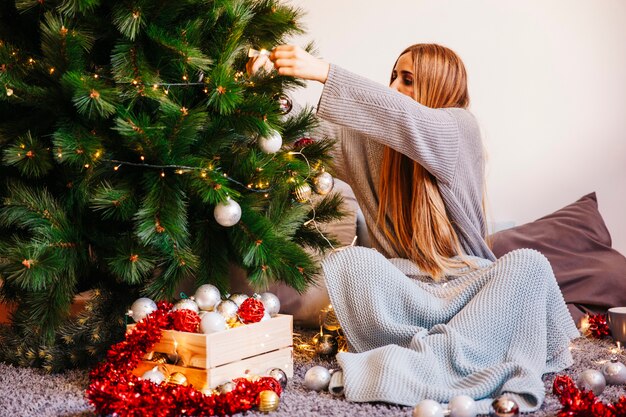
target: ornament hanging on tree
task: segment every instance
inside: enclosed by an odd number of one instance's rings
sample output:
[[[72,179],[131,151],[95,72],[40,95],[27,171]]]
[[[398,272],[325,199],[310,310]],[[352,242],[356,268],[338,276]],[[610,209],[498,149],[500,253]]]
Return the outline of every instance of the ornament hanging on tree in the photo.
[[[305,137],[303,137],[294,142],[293,147],[295,149],[301,149],[315,142],[315,140],[311,138]]]
[[[219,289],[213,285],[209,284],[206,284],[199,286],[194,295],[194,299],[198,306],[200,310],[207,311],[211,311],[219,304],[221,299],[221,295]]]
[[[196,315],[200,311],[196,302],[190,298],[186,298],[177,302],[173,307],[171,311],[175,311],[187,309],[192,311],[196,313]]]
[[[259,147],[264,153],[268,154],[272,154],[277,152],[281,149],[282,145],[282,137],[279,132],[271,128],[266,136],[260,136],[257,141]]]
[[[200,329],[202,333],[207,334],[218,332],[227,329],[226,321],[220,313],[216,312],[207,312],[202,318],[200,325]]]
[[[241,218],[242,212],[240,205],[235,201],[228,197],[226,201],[218,203],[215,207],[214,212],[214,217],[218,224],[225,227],[230,227],[238,223]]]
[[[280,309],[280,301],[278,297],[274,294],[269,292],[265,292],[260,295],[261,300],[263,303],[266,312],[272,317],[278,314]]]
[[[315,192],[321,195],[325,195],[329,193],[333,189],[334,185],[334,180],[331,174],[327,172],[322,172],[313,179],[313,185]]]
[[[132,304],[128,314],[135,322],[139,322],[158,308],[156,304],[153,300],[143,297],[138,299]]]
[[[297,201],[301,203],[305,203],[310,200],[312,193],[312,192],[311,188],[309,184],[305,182],[297,187],[294,191],[294,195]]]
[[[164,374],[158,369],[158,366],[156,366],[151,370],[147,371],[142,375],[142,379],[150,380],[152,382],[158,385],[159,384],[166,380],[166,378]]]
[[[283,116],[287,114],[292,110],[293,106],[291,99],[286,95],[282,94],[280,95],[279,95],[277,100],[279,105],[280,112]]]

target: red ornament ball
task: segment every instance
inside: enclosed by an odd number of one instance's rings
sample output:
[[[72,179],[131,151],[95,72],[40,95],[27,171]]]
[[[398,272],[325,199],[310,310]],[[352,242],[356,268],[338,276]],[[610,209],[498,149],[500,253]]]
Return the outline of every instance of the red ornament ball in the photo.
[[[168,317],[169,321],[168,326],[167,324],[166,329],[179,331],[196,333],[198,331],[198,327],[201,320],[200,319],[199,314],[191,310],[185,309],[170,312]]]
[[[258,322],[263,318],[265,311],[264,305],[260,300],[253,298],[248,298],[241,304],[239,308],[237,313],[239,317],[243,323],[248,324]]]
[[[293,148],[296,149],[300,149],[305,147],[315,142],[315,140],[311,138],[305,138],[307,137],[299,139],[295,143],[294,141]]]

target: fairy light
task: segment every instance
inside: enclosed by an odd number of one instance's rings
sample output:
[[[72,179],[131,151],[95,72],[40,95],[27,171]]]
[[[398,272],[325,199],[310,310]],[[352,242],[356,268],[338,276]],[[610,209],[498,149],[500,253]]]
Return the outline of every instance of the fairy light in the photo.
[[[49,72],[50,75],[54,74],[54,73],[56,70],[54,67],[50,67]]]
[[[122,165],[118,165],[113,168],[115,170],[113,171],[118,171],[121,166]]]
[[[90,164],[86,164],[83,166],[87,169],[90,168]]]
[[[158,88],[158,84],[153,84],[153,90],[157,90]]]
[[[132,17],[135,19],[139,19],[139,18],[141,14],[139,11],[135,11],[132,13]]]
[[[20,148],[23,149],[25,149],[26,145],[22,143],[21,145],[20,143]]]
[[[162,170],[160,175],[162,178],[165,177],[165,172],[163,171]]]
[[[98,79],[99,77],[99,75],[97,74],[95,74],[93,75],[94,79]]]
[[[184,171],[181,169],[175,171],[176,173],[177,174],[182,175]]]
[[[144,161],[145,160],[145,156],[143,155],[141,155],[140,158],[141,161]]]
[[[138,80],[134,79],[132,80],[132,84],[136,86],[139,83]]]
[[[189,80],[188,79],[188,77],[186,74],[182,76],[182,79],[185,81]]]
[[[6,92],[7,96],[11,97],[14,93],[13,89],[6,87]]]
[[[200,174],[200,175],[202,178],[206,178],[207,177],[207,173],[204,171],[203,170]]]

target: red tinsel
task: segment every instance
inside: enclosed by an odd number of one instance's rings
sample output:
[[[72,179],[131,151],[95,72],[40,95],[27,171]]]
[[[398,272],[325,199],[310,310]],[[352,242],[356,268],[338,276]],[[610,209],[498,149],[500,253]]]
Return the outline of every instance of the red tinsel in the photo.
[[[582,391],[577,388],[573,380],[568,376],[561,375],[556,377],[553,383],[553,392],[558,398],[563,407],[557,414],[558,417],[626,417],[626,396],[622,396],[614,403],[606,404],[601,401],[590,391]]]
[[[201,322],[199,315],[194,311],[186,309],[181,309],[169,313],[169,322],[165,328],[166,329],[188,332],[197,332],[199,323]]]
[[[146,352],[150,351],[161,338],[161,332],[172,320],[169,311],[173,307],[170,303],[158,302],[158,309],[136,325],[126,336],[125,340],[112,346],[108,352],[106,361],[99,364],[90,373],[90,383],[85,395],[99,414],[121,416],[152,416],[163,417],[217,415],[232,414],[248,410],[258,404],[258,395],[262,390],[272,389],[280,396],[280,384],[272,377],[263,377],[256,381],[240,378],[235,380],[236,386],[233,391],[223,394],[205,395],[192,387],[162,383],[158,385],[133,375],[132,371]]]
[[[263,318],[265,310],[263,303],[259,300],[254,298],[248,298],[243,301],[239,308],[237,313],[239,317],[243,323],[248,324],[258,322]]]
[[[295,149],[300,149],[309,145],[315,142],[315,140],[311,138],[305,138],[307,137],[303,138],[302,138],[294,142],[293,147]]]
[[[589,315],[588,319],[589,327],[589,332],[592,337],[597,338],[603,338],[611,335],[610,329],[609,329],[607,321],[607,314],[598,314],[596,315]]]

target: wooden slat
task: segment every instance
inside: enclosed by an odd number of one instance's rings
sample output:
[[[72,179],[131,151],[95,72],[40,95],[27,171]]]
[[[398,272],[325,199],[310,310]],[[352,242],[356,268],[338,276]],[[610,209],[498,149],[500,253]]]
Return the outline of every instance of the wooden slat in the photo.
[[[289,378],[293,378],[293,351],[292,346],[220,366],[208,370],[171,365],[158,365],[154,362],[145,361],[141,361],[133,373],[138,376],[142,376],[147,371],[151,370],[156,366],[160,366],[161,371],[167,375],[168,373],[181,372],[186,376],[190,384],[200,390],[212,388],[239,377],[244,377],[248,375],[254,375],[259,376],[266,375],[269,370],[273,368],[279,368],[283,370]]]

